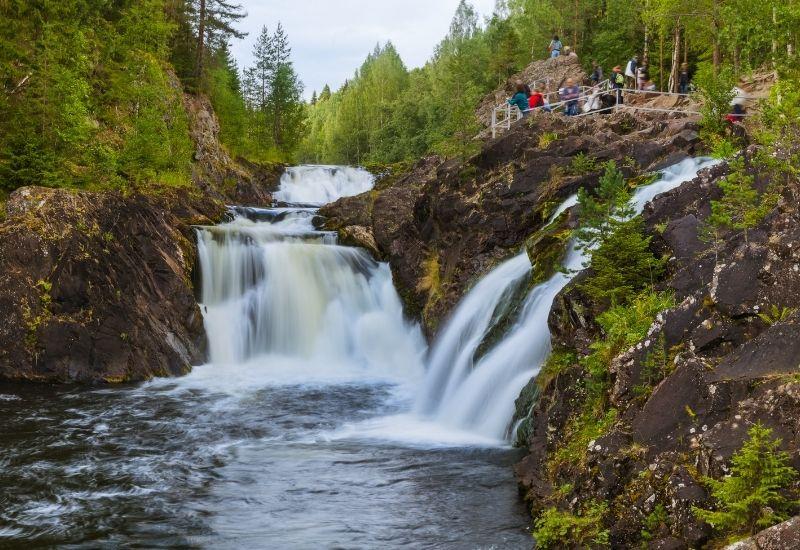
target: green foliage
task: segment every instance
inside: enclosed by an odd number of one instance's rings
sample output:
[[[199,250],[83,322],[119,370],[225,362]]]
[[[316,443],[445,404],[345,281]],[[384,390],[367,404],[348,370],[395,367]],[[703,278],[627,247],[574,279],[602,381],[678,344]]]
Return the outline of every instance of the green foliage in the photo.
[[[669,360],[666,348],[663,332],[648,352],[643,362],[642,369],[640,376],[640,383],[634,387],[634,393],[638,396],[647,398],[652,393],[654,386],[672,372],[673,365]]]
[[[581,225],[575,233],[579,246],[590,251],[590,263],[593,274],[584,282],[583,287],[592,298],[618,304],[626,301],[647,285],[653,283],[663,272],[664,262],[654,257],[649,248],[650,238],[644,236],[643,223],[640,217],[632,218],[634,210],[630,203],[631,195],[630,188],[614,162],[606,163],[604,174],[594,195],[583,189],[579,190],[578,201],[581,214]]]
[[[536,541],[536,547],[544,550],[552,548],[562,548],[570,546],[600,548],[609,547],[609,531],[605,529],[603,523],[608,511],[608,506],[605,502],[592,501],[587,503],[581,513],[577,515],[554,508],[547,508],[534,523],[533,537]]]
[[[779,450],[782,441],[772,438],[772,430],[756,423],[748,432],[749,437],[741,449],[732,456],[731,474],[721,480],[706,479],[717,505],[714,511],[694,507],[693,511],[697,517],[713,526],[718,533],[729,537],[753,534],[787,519],[790,511],[798,505],[784,494],[798,473],[790,466],[788,453]]]
[[[771,325],[785,321],[796,312],[796,308],[785,307],[780,307],[774,304],[772,304],[770,308],[766,311],[759,313],[758,317],[768,325]]]
[[[538,145],[539,149],[546,149],[554,142],[558,139],[558,134],[553,132],[544,132],[539,136]]]
[[[598,248],[591,252],[591,274],[583,284],[584,289],[593,299],[619,303],[627,301],[643,288],[653,285],[663,274],[665,261],[654,256],[649,248],[651,238],[644,235],[643,221],[640,216],[624,222],[615,222],[615,230],[601,242]]]
[[[714,158],[723,160],[732,158],[741,148],[730,139],[720,136],[712,136],[710,140],[711,142],[711,154]]]
[[[712,136],[720,136],[725,134],[726,122],[724,118],[730,110],[730,104],[735,94],[733,90],[735,82],[734,73],[730,67],[726,67],[721,71],[716,71],[711,65],[702,65],[695,78],[695,82],[698,86],[700,95],[703,101],[701,109],[701,127],[706,134]]]
[[[577,356],[574,350],[558,348],[553,350],[537,376],[536,381],[540,388],[544,389],[549,383],[553,379],[566,369],[577,363]]]
[[[614,161],[610,161],[604,165],[604,173],[594,194],[582,188],[578,192],[578,204],[581,215],[581,226],[577,229],[575,234],[581,248],[590,250],[602,243],[623,223],[633,215],[634,211],[630,204],[631,195],[630,190],[622,174]]]
[[[723,193],[723,198],[711,202],[712,212],[706,223],[715,230],[724,229],[744,232],[745,241],[748,241],[748,231],[758,226],[777,204],[779,196],[772,193],[759,194],[754,187],[754,176],[749,174],[743,158],[738,158],[730,163],[731,173],[721,180],[718,184]]]
[[[593,158],[583,153],[579,153],[572,158],[568,171],[572,175],[585,175],[594,172],[597,168],[597,161]]]
[[[645,519],[640,535],[643,541],[648,542],[654,538],[660,529],[668,524],[669,517],[665,508],[662,503],[658,503],[653,510]]]
[[[40,3],[10,0],[0,4],[0,80],[0,184],[7,190],[30,184],[56,186],[117,187],[132,182],[155,182],[164,174],[183,174],[183,179],[188,180],[191,147],[180,92],[170,80],[167,63],[169,38],[175,27],[166,17],[164,0],[148,0],[110,4],[96,0]]]

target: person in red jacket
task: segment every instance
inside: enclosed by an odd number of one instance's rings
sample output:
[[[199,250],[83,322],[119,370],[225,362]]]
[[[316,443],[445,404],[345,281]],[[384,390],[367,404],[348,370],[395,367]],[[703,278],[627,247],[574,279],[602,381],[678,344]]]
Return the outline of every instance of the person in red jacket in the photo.
[[[545,106],[544,96],[543,95],[540,88],[536,88],[532,93],[529,98],[529,107],[531,110],[543,107]]]

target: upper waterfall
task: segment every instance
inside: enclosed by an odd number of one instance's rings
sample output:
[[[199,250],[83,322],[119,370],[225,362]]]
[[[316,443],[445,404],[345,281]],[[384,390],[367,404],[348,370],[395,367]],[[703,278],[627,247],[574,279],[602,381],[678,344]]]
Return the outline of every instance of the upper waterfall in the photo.
[[[311,165],[288,168],[281,179],[279,191],[274,194],[276,200],[291,204],[299,204],[319,206],[335,201],[343,197],[358,195],[372,189],[375,181],[374,176],[365,170],[359,168],[343,166],[332,166]]]

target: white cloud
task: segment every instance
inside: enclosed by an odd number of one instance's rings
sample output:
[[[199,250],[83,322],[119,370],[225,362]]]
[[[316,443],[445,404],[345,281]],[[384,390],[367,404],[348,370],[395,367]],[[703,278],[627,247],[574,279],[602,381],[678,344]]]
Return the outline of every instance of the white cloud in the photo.
[[[306,86],[306,97],[310,97],[312,90],[319,90],[327,83],[335,90],[351,76],[378,42],[393,41],[408,68],[422,66],[431,55],[435,46],[446,34],[459,0],[305,0],[240,0],[249,14],[237,27],[250,34],[244,40],[234,41],[233,52],[240,66],[252,65],[252,46],[264,25],[272,31],[280,20],[286,30],[292,47],[292,58],[299,74]],[[490,15],[496,0],[471,0],[482,15]]]

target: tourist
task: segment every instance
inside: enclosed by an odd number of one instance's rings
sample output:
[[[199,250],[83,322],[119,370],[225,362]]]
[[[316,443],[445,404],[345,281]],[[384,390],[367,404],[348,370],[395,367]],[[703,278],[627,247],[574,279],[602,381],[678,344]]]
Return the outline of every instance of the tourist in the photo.
[[[563,45],[556,34],[551,41],[548,47],[549,52],[551,58],[555,58],[559,56],[563,47]]]
[[[565,109],[565,114],[568,116],[574,116],[578,114],[578,104],[581,90],[572,78],[568,78],[565,86],[561,91],[561,100],[566,102]]]
[[[745,110],[743,105],[735,102],[732,106],[732,112],[724,118],[731,124],[737,124],[742,122],[745,116]]]
[[[638,64],[638,56],[634,55],[628,62],[624,74],[628,83],[629,87],[634,88],[636,87],[636,80]]]
[[[611,86],[615,91],[615,98],[617,104],[623,104],[623,99],[622,90],[625,84],[625,78],[623,74],[620,65],[613,68],[611,79]]]
[[[600,67],[596,60],[592,60],[592,66],[591,81],[593,86],[598,85],[603,79],[603,72],[602,67]]]
[[[542,93],[540,88],[536,88],[533,92],[529,98],[529,109],[532,110],[545,107],[545,99]]]
[[[652,80],[647,79],[641,86],[641,90],[648,92],[654,92],[658,89],[657,88],[655,84]]]
[[[682,63],[679,76],[679,93],[684,94],[689,94],[689,84],[688,63]]]
[[[567,46],[564,49],[564,54],[566,57],[570,57],[577,58],[577,54],[573,51],[571,47]]]
[[[513,97],[508,100],[508,104],[512,106],[516,106],[522,114],[524,118],[527,114],[529,109],[529,102],[528,97],[525,91],[525,86],[522,81],[516,81],[515,88],[516,91]]]
[[[636,90],[643,90],[645,84],[649,79],[649,73],[647,64],[643,64],[637,69]]]

